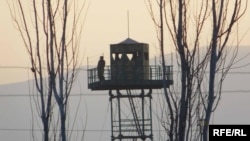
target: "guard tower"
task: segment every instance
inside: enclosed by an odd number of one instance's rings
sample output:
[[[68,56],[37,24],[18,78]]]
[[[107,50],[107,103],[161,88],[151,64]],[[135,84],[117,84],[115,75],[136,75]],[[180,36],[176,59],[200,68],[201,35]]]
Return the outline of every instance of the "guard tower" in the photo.
[[[149,66],[149,45],[145,43],[140,43],[134,40],[127,38],[127,39],[117,44],[110,44],[110,66],[105,66],[104,73],[105,80],[99,80],[97,73],[97,68],[88,69],[88,88],[92,90],[109,90],[110,101],[111,105],[111,141],[120,140],[137,140],[137,139],[145,141],[148,140],[153,140],[152,115],[151,105],[152,93],[152,89],[159,89],[163,88],[163,70],[161,66]],[[165,66],[167,71],[166,76],[167,87],[173,84],[172,75],[172,66]]]

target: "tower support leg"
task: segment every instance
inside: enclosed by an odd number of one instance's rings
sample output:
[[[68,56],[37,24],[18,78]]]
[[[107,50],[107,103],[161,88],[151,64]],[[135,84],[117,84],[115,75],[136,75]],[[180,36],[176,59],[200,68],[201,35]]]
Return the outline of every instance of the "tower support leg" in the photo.
[[[143,89],[141,89],[141,93],[136,93],[139,91],[127,89],[128,90],[120,92],[120,90],[116,90],[116,93],[112,93],[112,90],[109,91],[111,110],[111,141],[122,141],[123,139],[136,141],[138,139],[145,141],[147,139],[153,140],[152,125],[152,108],[151,106],[152,92],[151,88],[146,94]]]

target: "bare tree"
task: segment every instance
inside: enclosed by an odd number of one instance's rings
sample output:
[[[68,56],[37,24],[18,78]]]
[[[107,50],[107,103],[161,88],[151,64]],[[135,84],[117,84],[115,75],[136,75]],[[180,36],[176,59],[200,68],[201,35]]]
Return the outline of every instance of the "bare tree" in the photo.
[[[194,140],[207,140],[208,126],[212,112],[216,109],[221,96],[222,85],[227,73],[232,65],[237,54],[237,50],[238,42],[236,42],[236,46],[232,56],[227,56],[230,49],[228,42],[234,28],[246,10],[247,1],[237,0],[233,1],[225,0],[211,0],[196,1],[188,0],[179,0],[175,1],[171,0],[160,0],[156,2],[156,4],[160,10],[158,14],[159,18],[156,15],[153,2],[149,0],[147,0],[148,9],[160,36],[159,40],[162,54],[162,58],[164,59],[164,50],[161,48],[166,48],[163,43],[165,39],[162,35],[168,34],[178,54],[178,63],[180,70],[180,94],[176,93],[174,87],[167,93],[166,89],[164,92],[166,98],[168,112],[167,112],[164,120],[168,122],[162,126],[166,129],[170,141],[179,140],[177,141]],[[164,21],[166,28],[162,26]],[[163,60],[163,65],[165,65]]]
[[[33,0],[26,1],[18,0],[10,4],[9,5],[13,19],[18,29],[22,39],[30,57],[31,66],[31,70],[33,73],[36,87],[39,98],[36,102],[38,102],[37,106],[39,111],[43,127],[43,140],[48,141],[53,139],[56,140],[56,132],[54,132],[52,136],[50,133],[51,123],[53,120],[53,130],[57,130],[58,127],[55,114],[55,105],[59,106],[58,107],[60,133],[59,139],[63,141],[69,140],[69,136],[67,134],[66,120],[67,116],[69,97],[74,80],[77,72],[80,40],[83,27],[84,17],[83,12],[85,5],[85,1],[81,2],[77,0],[68,1],[68,0],[59,1],[43,0],[39,1]]]
[[[213,25],[212,23],[213,28],[211,40],[209,49],[211,50],[210,56],[209,87],[208,97],[205,116],[205,123],[209,123],[212,111],[213,112],[214,111],[213,106],[218,104],[214,104],[214,103],[218,103],[219,98],[216,94],[215,89],[217,84],[215,78],[219,75],[216,75],[219,70],[223,71],[222,72],[218,85],[218,92],[220,98],[221,93],[222,83],[225,78],[227,73],[231,67],[236,56],[234,53],[232,59],[227,66],[224,65],[227,57],[227,52],[226,52],[228,47],[227,44],[232,33],[232,31],[235,26],[239,20],[245,12],[246,11],[247,1],[245,1],[245,3],[241,0],[237,0],[232,2],[224,0],[222,1],[217,1],[213,0],[212,3],[212,17]],[[208,137],[207,138],[208,130],[208,126],[205,126],[203,130],[203,140],[206,141]],[[241,10],[243,5],[243,13]],[[238,43],[237,41],[237,45],[238,47]],[[217,102],[214,101],[217,100]]]

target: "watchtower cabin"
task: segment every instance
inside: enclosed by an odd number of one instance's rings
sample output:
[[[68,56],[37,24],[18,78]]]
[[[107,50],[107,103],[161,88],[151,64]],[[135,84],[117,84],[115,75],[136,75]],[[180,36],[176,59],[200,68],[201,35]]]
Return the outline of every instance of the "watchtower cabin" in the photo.
[[[132,39],[128,38],[127,39],[117,44],[110,44],[110,66],[105,66],[103,74],[104,78],[98,78],[98,69],[96,68],[88,69],[88,88],[92,90],[109,90],[110,101],[111,105],[111,141],[120,140],[137,140],[137,139],[145,141],[146,140],[153,140],[152,115],[151,98],[152,100],[152,89],[159,89],[163,88],[163,70],[162,66],[150,65],[149,58],[149,45],[145,43],[140,43]],[[166,81],[166,88],[173,84],[172,75],[172,66],[165,66]]]
[[[98,75],[97,68],[88,69],[88,88],[92,90],[105,90],[128,89],[159,89],[163,87],[163,71],[162,66],[149,65],[149,45],[145,43],[140,43],[132,39],[128,38],[127,39],[117,44],[110,44],[110,66],[105,66],[104,71],[104,76],[105,80],[99,80]],[[166,66],[166,85],[167,87],[173,83],[172,76],[172,66]]]

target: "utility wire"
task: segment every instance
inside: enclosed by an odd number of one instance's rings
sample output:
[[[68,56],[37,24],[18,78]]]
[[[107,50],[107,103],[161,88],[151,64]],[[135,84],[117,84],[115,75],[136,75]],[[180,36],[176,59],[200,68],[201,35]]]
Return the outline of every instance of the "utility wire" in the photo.
[[[21,66],[0,66],[0,69],[24,69],[28,70],[32,68],[31,67]],[[250,71],[229,71],[228,74],[250,74]],[[250,63],[246,64],[247,65],[231,68],[233,69],[242,68],[247,66],[250,65]],[[87,71],[87,68],[81,67],[77,68],[76,69],[76,70],[80,70]],[[173,70],[173,73],[181,73],[181,71],[179,70]],[[219,71],[218,71],[217,73],[223,73]],[[209,73],[209,71],[206,71],[206,73]],[[43,69],[48,69],[44,67]]]
[[[3,128],[1,129],[0,130],[1,131],[6,131],[17,132],[15,131],[22,132],[28,132],[32,131],[37,132],[41,132],[44,130],[42,129],[33,129],[17,128]],[[77,129],[73,130],[75,129],[69,129],[71,130],[67,130],[65,131],[78,132],[111,132],[111,130],[109,129],[85,129],[79,130],[81,129]],[[164,131],[165,133],[165,130],[161,130],[157,129],[158,130],[154,130],[154,132]],[[50,131],[57,131],[59,132],[60,130],[51,129]]]
[[[18,128],[4,128],[0,129],[0,131],[14,131],[12,132],[17,131],[22,131],[27,132],[25,131],[31,132],[29,131],[41,132],[44,130],[42,129],[32,129]],[[100,129],[102,130],[98,129],[85,129],[79,130],[81,129],[74,129],[76,130],[72,129],[68,130],[66,128],[66,131],[77,132],[109,132],[112,130],[106,129]],[[62,130],[51,129],[50,131],[58,131],[58,132]]]
[[[37,96],[41,96],[38,94],[9,94],[5,93],[7,94],[0,94],[0,97],[26,97]],[[73,94],[68,95],[72,97],[85,96],[91,97],[94,96],[92,97],[101,96],[109,96],[107,92],[107,94],[102,93],[104,94],[100,94],[82,93],[84,94],[76,93],[71,93]],[[221,92],[223,93],[221,94],[226,93],[230,94],[239,93],[250,93],[250,90],[226,90]],[[152,95],[159,95],[163,93],[161,93],[152,93]],[[173,92],[176,94],[180,94],[180,92]],[[205,92],[201,92],[204,93],[208,93],[207,91]],[[215,92],[216,94],[216,91]]]

